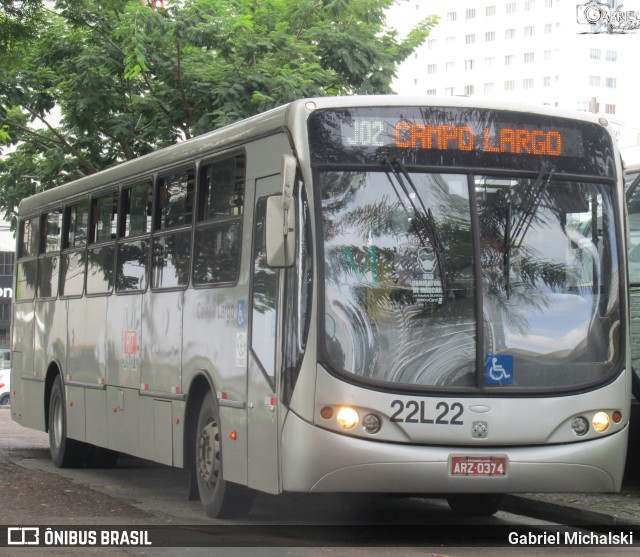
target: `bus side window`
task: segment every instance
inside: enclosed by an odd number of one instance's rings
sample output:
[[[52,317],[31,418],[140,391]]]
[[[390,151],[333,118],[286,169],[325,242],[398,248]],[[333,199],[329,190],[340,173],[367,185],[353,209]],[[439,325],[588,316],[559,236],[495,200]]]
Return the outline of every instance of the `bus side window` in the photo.
[[[192,169],[181,171],[158,179],[157,192],[156,225],[156,231],[164,230],[175,227],[189,225],[192,223],[194,190],[194,173]]]
[[[232,284],[237,281],[240,263],[242,224],[242,216],[244,212],[244,193],[246,174],[246,159],[244,154],[238,154],[205,165],[201,168],[199,176],[198,209],[195,238],[193,276],[193,281],[195,285],[216,284]]]
[[[38,255],[39,247],[39,217],[26,219],[20,222],[19,228],[18,261],[16,285],[16,302],[31,300],[35,297],[37,275],[37,261],[34,257]]]
[[[93,199],[91,204],[90,245],[87,251],[87,270],[86,291],[87,295],[96,294],[107,294],[112,291],[114,282],[114,259],[115,247],[113,242],[116,236],[117,222],[117,207],[118,193],[114,191],[110,193]]]
[[[61,241],[62,235],[62,209],[57,209],[41,215],[41,245],[39,261],[38,280],[38,290],[37,294],[39,298],[55,298],[58,293],[58,285]]]
[[[117,192],[113,192],[105,196],[94,198],[92,204],[92,242],[97,243],[115,239],[117,216]]]
[[[152,221],[152,203],[153,193],[151,181],[123,188],[122,195],[120,226],[120,239],[117,250],[117,270],[116,287],[117,291],[145,290],[148,282],[149,237]]]
[[[224,217],[239,216],[243,214],[244,203],[245,159],[244,155],[239,155],[221,160],[203,167],[200,173],[200,184],[198,210],[198,221],[204,221]]]
[[[152,191],[151,182],[124,188],[122,193],[121,237],[132,237],[147,234],[151,232]]]
[[[195,182],[195,174],[193,169],[186,169],[160,178],[157,185],[157,200],[155,220],[155,234],[153,239],[152,256],[152,275],[151,284],[152,288],[182,288],[188,286],[191,248],[191,227],[193,219],[193,209]]]
[[[39,251],[39,223],[37,219],[27,219],[22,222],[20,228],[20,237],[19,252],[18,256],[21,258],[33,256],[37,255]]]
[[[89,228],[89,204],[87,199],[78,203],[68,206],[65,211],[65,220],[62,246],[63,248],[60,292],[61,296],[81,296],[84,290],[85,268],[85,248],[87,243]]]

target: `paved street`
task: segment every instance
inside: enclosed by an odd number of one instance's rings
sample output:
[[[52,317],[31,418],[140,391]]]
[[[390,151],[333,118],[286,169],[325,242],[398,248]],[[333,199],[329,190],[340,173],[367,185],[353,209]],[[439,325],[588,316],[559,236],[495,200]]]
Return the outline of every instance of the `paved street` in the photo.
[[[193,535],[211,525],[225,526],[232,535],[238,535],[237,522],[210,520],[203,514],[199,502],[186,500],[186,479],[183,471],[124,456],[118,466],[111,470],[77,469],[59,470],[49,460],[47,434],[25,429],[10,420],[10,410],[1,410],[0,417],[0,493],[6,518],[1,522],[14,525],[141,525],[149,527],[163,525],[190,525]],[[435,544],[430,555],[451,557],[473,555],[551,555],[589,555],[591,550],[583,548],[493,549],[473,548],[473,536],[486,530],[525,528],[539,533],[554,527],[555,523],[501,511],[488,519],[461,519],[450,512],[444,500],[432,499],[334,495],[286,495],[277,497],[260,495],[249,518],[245,521],[248,546],[264,534],[250,528],[257,525],[268,525],[273,531],[266,544],[295,545],[308,542],[300,536],[326,536],[332,529],[308,530],[306,525],[357,525],[365,531],[377,532],[376,547],[345,549],[347,555],[425,555],[424,538],[414,544],[421,547],[384,547],[398,545],[396,538],[400,528],[410,526],[408,533],[428,529],[445,544]],[[240,548],[198,549],[180,549],[178,555],[303,555],[307,556],[335,554],[336,547],[257,548],[249,550]],[[174,547],[147,549],[110,549],[92,550],[105,555],[176,555]],[[75,555],[75,549],[44,549],[28,555]],[[618,554],[637,554],[637,548],[605,549]],[[601,549],[590,554],[603,555]],[[324,545],[321,538],[315,545]],[[343,532],[337,526],[333,532]]]

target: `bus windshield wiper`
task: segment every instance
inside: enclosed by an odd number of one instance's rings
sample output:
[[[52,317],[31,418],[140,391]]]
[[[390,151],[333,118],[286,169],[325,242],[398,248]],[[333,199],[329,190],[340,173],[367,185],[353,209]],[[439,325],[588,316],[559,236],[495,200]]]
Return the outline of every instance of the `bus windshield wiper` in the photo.
[[[542,165],[541,169],[534,183],[525,188],[524,194],[518,208],[521,211],[517,221],[512,226],[512,210],[510,205],[508,206],[505,230],[504,245],[504,275],[506,296],[508,300],[510,293],[510,276],[511,254],[512,249],[520,247],[531,225],[533,218],[539,207],[544,193],[547,189],[550,182],[556,170],[555,166],[545,161]]]
[[[505,232],[505,246],[507,249],[516,248],[520,246],[533,220],[534,215],[538,209],[543,195],[547,188],[555,172],[555,166],[545,162],[542,167],[535,182],[525,189],[524,195],[520,204],[519,208],[521,212],[517,222],[512,228],[510,221]]]
[[[383,159],[382,164],[389,179],[396,193],[406,212],[409,213],[390,175],[392,173],[409,202],[415,218],[410,219],[423,247],[425,243],[422,233],[426,233],[427,238],[433,249],[439,270],[443,293],[447,293],[443,258],[444,246],[439,234],[437,225],[431,208],[427,208],[403,162],[397,159]]]

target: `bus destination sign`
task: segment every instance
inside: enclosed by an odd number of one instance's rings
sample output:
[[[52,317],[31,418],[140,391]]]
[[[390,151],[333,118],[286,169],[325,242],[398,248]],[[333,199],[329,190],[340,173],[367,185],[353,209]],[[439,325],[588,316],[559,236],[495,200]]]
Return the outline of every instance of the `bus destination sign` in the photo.
[[[584,156],[582,136],[579,130],[559,127],[543,127],[523,124],[513,125],[493,122],[489,125],[475,121],[454,124],[442,123],[418,123],[403,119],[394,120],[390,119],[352,117],[341,121],[341,130],[343,145],[350,147],[366,147],[373,148],[390,146],[402,149],[477,152],[518,155],[543,155],[553,157],[580,157]]]
[[[616,178],[616,157],[611,135],[603,124],[530,111],[501,110],[475,107],[409,106],[383,106],[316,110],[309,118],[309,137],[312,162],[319,164],[353,164],[376,165],[385,160],[401,159],[406,165],[431,166],[442,168],[509,169],[539,173],[542,159],[552,161],[557,173],[595,176]]]

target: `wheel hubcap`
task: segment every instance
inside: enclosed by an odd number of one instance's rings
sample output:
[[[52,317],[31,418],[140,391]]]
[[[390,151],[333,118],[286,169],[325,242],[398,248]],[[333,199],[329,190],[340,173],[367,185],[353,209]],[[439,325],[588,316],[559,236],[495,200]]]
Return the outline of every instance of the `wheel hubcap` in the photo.
[[[201,478],[208,484],[215,484],[217,481],[219,466],[219,434],[217,425],[214,421],[210,421],[202,429],[199,435],[198,442],[198,471]]]
[[[53,422],[52,424],[54,441],[56,447],[59,447],[61,443],[62,433],[62,414],[61,401],[59,397],[56,397],[53,403],[54,404],[53,413]]]

